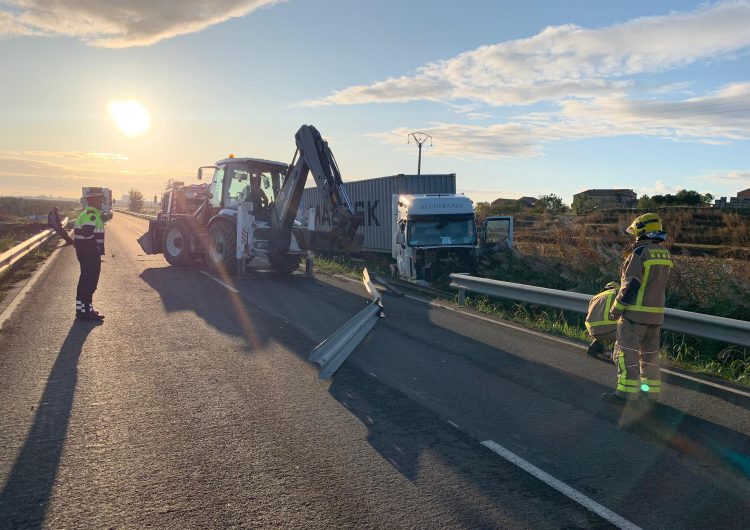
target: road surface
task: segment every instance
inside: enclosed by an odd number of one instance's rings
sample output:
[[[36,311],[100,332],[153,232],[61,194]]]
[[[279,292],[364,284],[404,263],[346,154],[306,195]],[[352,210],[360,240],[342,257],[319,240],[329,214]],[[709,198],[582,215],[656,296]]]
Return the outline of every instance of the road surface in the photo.
[[[318,379],[316,366],[305,359],[316,345],[365,306],[368,297],[361,284],[319,274],[315,280],[256,272],[243,279],[213,277],[194,269],[169,267],[161,256],[145,256],[135,241],[148,222],[118,213],[107,225],[107,254],[94,304],[107,318],[101,326],[74,322],[74,296],[78,270],[73,248],[60,248],[0,331],[0,528],[89,528],[114,527],[197,528],[607,528],[744,528],[750,508],[750,416],[747,397],[672,377],[666,380],[663,405],[650,413],[601,403],[597,397],[614,385],[613,366],[588,358],[577,345],[409,299],[384,295],[385,316],[329,383]],[[543,472],[541,476],[523,470],[524,462]]]

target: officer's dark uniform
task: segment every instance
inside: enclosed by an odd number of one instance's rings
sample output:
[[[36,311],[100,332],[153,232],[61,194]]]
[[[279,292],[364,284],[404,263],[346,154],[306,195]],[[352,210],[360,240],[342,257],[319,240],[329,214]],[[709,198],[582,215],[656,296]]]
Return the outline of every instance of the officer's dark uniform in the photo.
[[[48,226],[56,231],[60,237],[61,237],[69,244],[73,244],[74,242],[69,235],[62,225],[58,211],[55,206],[48,214]]]
[[[80,275],[77,288],[76,303],[76,317],[83,320],[100,320],[104,317],[94,310],[92,302],[93,294],[97,287],[101,269],[101,257],[104,253],[104,227],[101,217],[101,212],[93,207],[89,206],[84,209],[75,222],[74,235],[76,254],[80,264]]]

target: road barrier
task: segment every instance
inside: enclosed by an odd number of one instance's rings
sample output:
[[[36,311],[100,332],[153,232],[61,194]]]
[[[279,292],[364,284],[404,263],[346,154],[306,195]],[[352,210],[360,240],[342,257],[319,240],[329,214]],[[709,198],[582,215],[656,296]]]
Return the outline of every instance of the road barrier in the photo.
[[[115,208],[114,211],[119,213],[123,213],[132,216],[137,217],[148,220],[154,220],[158,217],[156,216],[147,214],[143,214],[130,211],[125,209]]]
[[[26,257],[30,253],[58,233],[51,228],[39,233],[1,254],[0,255],[0,275],[4,273],[14,265]],[[67,225],[69,219],[66,217],[62,222],[63,226]]]
[[[458,297],[459,305],[464,305],[467,291],[505,299],[553,307],[585,314],[588,310],[588,305],[593,295],[556,290],[540,287],[475,277],[467,274],[450,274],[451,282],[450,286],[459,290]],[[665,309],[664,329],[739,345],[750,348],[750,322],[668,308]]]
[[[309,360],[320,365],[319,379],[328,379],[332,376],[375,325],[379,319],[384,317],[382,310],[382,302],[380,294],[371,282],[367,269],[363,270],[363,282],[371,298],[371,303],[336,331],[328,338],[316,347],[310,355]]]

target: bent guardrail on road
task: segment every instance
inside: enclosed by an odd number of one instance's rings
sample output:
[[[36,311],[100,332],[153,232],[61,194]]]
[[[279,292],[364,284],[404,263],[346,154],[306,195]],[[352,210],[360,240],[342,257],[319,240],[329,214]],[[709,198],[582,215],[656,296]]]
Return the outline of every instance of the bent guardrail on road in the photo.
[[[459,290],[458,300],[460,305],[464,304],[466,291],[528,303],[548,306],[586,314],[592,295],[584,294],[476,277],[465,274],[450,274],[451,282],[450,286]],[[666,308],[664,328],[669,330],[744,346],[750,347],[750,322],[703,314],[674,309]]]
[[[54,229],[50,228],[35,235],[5,252],[0,255],[0,274],[4,273],[11,267],[24,258],[30,253],[58,233]],[[61,222],[64,227],[69,222],[67,217]]]
[[[337,330],[328,338],[316,347],[310,355],[309,360],[320,365],[319,379],[328,379],[332,376],[372,329],[380,318],[384,318],[381,296],[372,283],[366,267],[363,272],[363,282],[371,298],[370,303],[360,312]]]

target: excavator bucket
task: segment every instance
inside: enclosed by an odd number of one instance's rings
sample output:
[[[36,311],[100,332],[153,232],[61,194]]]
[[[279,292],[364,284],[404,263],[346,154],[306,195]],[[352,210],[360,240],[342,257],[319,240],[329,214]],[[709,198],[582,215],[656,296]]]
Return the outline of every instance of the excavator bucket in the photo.
[[[344,237],[335,231],[330,231],[308,230],[303,229],[295,233],[296,238],[303,250],[318,252],[330,252],[350,254],[355,254],[361,252],[365,235],[356,233],[349,237]]]
[[[145,254],[149,255],[161,253],[162,249],[161,250],[160,240],[157,240],[157,231],[154,225],[156,221],[149,221],[149,228],[137,241]]]

